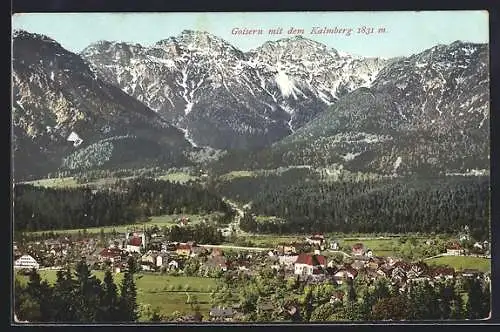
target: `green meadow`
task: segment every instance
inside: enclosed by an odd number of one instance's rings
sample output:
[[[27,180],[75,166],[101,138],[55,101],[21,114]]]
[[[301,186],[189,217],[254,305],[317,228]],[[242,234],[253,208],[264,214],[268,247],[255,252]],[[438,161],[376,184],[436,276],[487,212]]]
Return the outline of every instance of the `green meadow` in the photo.
[[[188,301],[188,295],[191,302],[196,300],[203,315],[207,316],[211,307],[210,301],[211,293],[217,286],[217,279],[212,278],[177,276],[171,276],[149,273],[140,273],[135,276],[137,291],[137,300],[141,307],[157,308],[162,315],[169,315],[176,311],[184,314],[188,314],[192,312],[191,305]],[[50,283],[54,283],[56,279],[56,270],[39,270],[41,278],[46,280]],[[114,274],[115,283],[119,285],[123,277],[123,273]],[[92,271],[93,274],[102,281],[104,277],[104,271]],[[22,283],[27,282],[27,276],[15,275]],[[141,316],[141,320],[145,321],[146,317]]]

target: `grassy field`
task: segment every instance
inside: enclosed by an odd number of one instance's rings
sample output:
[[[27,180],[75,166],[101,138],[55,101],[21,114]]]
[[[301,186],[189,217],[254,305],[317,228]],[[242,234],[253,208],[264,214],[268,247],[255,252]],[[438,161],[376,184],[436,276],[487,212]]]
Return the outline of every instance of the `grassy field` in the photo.
[[[198,177],[190,175],[190,174],[182,172],[174,172],[176,173],[172,173],[164,175],[158,177],[158,179],[166,181],[182,183],[184,183],[190,180],[196,180],[199,178]]]
[[[389,239],[375,239],[363,240],[355,239],[343,240],[339,240],[340,246],[348,246],[350,247],[356,243],[363,243],[364,247],[372,250],[375,256],[394,256],[395,254],[393,248],[400,245],[397,238],[391,238]]]
[[[304,236],[286,235],[276,235],[261,234],[253,236],[250,235],[246,236],[242,236],[245,240],[253,242],[257,247],[269,247],[273,248],[282,243],[286,243],[286,244],[294,242],[301,242],[304,238]]]
[[[101,229],[103,229],[105,233],[110,233],[114,230],[117,232],[121,233],[125,232],[129,229],[134,228],[139,228],[144,226],[149,227],[155,226],[155,225],[159,227],[175,225],[178,218],[185,216],[190,219],[190,224],[195,224],[201,222],[205,218],[210,219],[211,215],[212,216],[218,215],[216,213],[204,216],[200,215],[190,215],[186,214],[180,215],[170,215],[154,216],[150,218],[151,220],[146,222],[140,223],[121,225],[98,227],[87,228],[86,231],[88,233],[95,234],[100,233]],[[52,231],[58,234],[71,234],[81,232],[83,232],[83,228],[79,229],[57,230]],[[37,231],[32,234],[38,234],[43,233],[48,231]]]
[[[397,252],[394,251],[394,247],[400,247],[399,239],[398,237],[381,239],[377,238],[372,239],[354,238],[351,237],[347,238],[336,237],[338,240],[341,247],[350,247],[356,243],[360,242],[364,244],[365,248],[369,248],[373,250],[375,256],[395,256]],[[303,242],[305,235],[283,235],[261,234],[260,235],[250,236],[245,236],[245,240],[252,241],[257,247],[274,247],[281,243]],[[349,255],[350,250],[346,251]],[[265,217],[256,217],[260,219]]]
[[[73,177],[63,177],[65,178],[60,178],[42,179],[33,181],[25,182],[27,184],[31,184],[35,186],[52,187],[60,187],[58,188],[67,187],[75,187],[80,186]]]
[[[83,186],[89,187],[93,187],[97,188],[115,183],[118,179],[127,180],[134,177],[114,178],[116,177],[103,178],[88,182],[84,183],[79,183],[72,177],[66,177],[64,178],[59,178],[43,179],[25,182],[27,184],[31,184],[35,186],[40,186],[52,188],[62,188],[85,187]]]
[[[487,272],[491,270],[491,259],[478,257],[464,256],[444,256],[425,260],[426,263],[430,265],[444,265],[452,267],[456,270],[471,269],[476,269],[483,272]]]
[[[27,184],[31,184],[36,186],[51,187],[56,188],[73,187],[84,186],[99,187],[112,184],[119,179],[126,180],[134,178],[132,175],[128,177],[118,178],[114,177],[97,179],[89,182],[80,184],[72,177],[55,178],[47,179],[41,179],[32,181],[24,182]],[[190,180],[195,180],[199,178],[184,172],[175,172],[169,174],[163,175],[158,177],[158,179],[173,182],[184,183]]]
[[[252,171],[248,171],[244,170],[246,171],[234,171],[224,174],[219,177],[219,179],[225,181],[229,181],[236,178],[247,177],[253,177],[257,175],[256,172]]]
[[[210,306],[211,291],[216,288],[217,279],[209,278],[177,276],[178,277],[149,273],[145,273],[136,275],[136,284],[138,292],[137,301],[142,306],[148,306],[152,309],[158,308],[159,312],[164,315],[168,315],[175,311],[188,314],[192,312],[190,303],[186,303],[188,293],[191,299],[196,299],[204,316],[209,314]],[[46,280],[50,283],[54,283],[56,279],[56,271],[52,270],[39,270],[41,278]],[[104,271],[93,271],[93,274],[102,281],[104,276]],[[123,274],[114,274],[115,282],[118,286],[123,277]],[[15,275],[22,282],[26,282],[28,277]],[[144,316],[140,318],[144,321]],[[189,289],[185,290],[188,285]]]

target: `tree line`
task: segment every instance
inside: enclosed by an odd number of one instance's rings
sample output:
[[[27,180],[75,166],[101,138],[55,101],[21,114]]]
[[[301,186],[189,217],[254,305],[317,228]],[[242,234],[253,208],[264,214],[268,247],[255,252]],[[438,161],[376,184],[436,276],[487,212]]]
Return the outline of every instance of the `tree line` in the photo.
[[[101,322],[127,322],[136,321],[138,317],[137,291],[134,279],[134,269],[126,270],[120,285],[115,284],[110,270],[106,271],[102,282],[92,274],[86,262],[82,260],[77,265],[73,273],[68,269],[57,271],[57,279],[53,285],[42,279],[36,270],[31,271],[28,282],[24,285],[16,277],[14,291],[14,312],[19,320],[31,322],[74,322],[86,323]]]
[[[326,182],[311,178],[306,181],[270,186],[266,182],[259,185],[246,186],[245,181],[235,182],[222,192],[230,194],[236,198],[245,198],[251,200],[251,208],[241,220],[240,225],[244,231],[262,233],[332,232],[381,233],[385,232],[398,233],[420,232],[455,233],[466,225],[470,226],[472,237],[478,240],[490,239],[489,222],[489,202],[490,194],[488,177],[447,177],[430,179],[418,178],[402,178],[379,180]],[[275,216],[282,218],[285,222],[258,221],[254,215]]]
[[[196,184],[185,185],[148,178],[139,178],[127,181],[121,180],[100,190],[94,190],[87,187],[65,188],[50,188],[38,187],[27,184],[17,184],[14,189],[14,223],[16,231],[32,231],[79,228],[109,226],[133,223],[139,221],[145,221],[147,217],[168,214],[199,214],[220,211],[230,219],[234,211],[218,195],[207,190]]]

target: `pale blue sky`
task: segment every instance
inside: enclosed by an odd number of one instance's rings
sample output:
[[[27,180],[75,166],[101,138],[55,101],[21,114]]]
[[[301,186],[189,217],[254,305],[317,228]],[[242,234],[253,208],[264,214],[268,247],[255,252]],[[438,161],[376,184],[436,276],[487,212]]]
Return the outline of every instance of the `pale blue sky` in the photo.
[[[32,32],[46,35],[54,39],[70,51],[79,52],[88,45],[99,40],[119,41],[137,43],[148,46],[160,40],[179,35],[185,29],[207,31],[224,39],[243,51],[247,51],[257,47],[266,41],[290,37],[286,33],[290,27],[305,29],[304,37],[315,40],[335,49],[357,55],[389,57],[408,55],[419,52],[438,44],[447,44],[457,40],[484,43],[489,41],[488,15],[486,11],[425,11],[423,12],[330,12],[230,13],[36,13],[16,14],[12,20],[13,29],[22,29]],[[355,31],[349,36],[343,35],[315,35],[309,34],[313,27],[342,28],[351,28]],[[232,35],[232,28],[263,29],[264,35]],[[356,34],[358,27],[386,28],[386,33],[366,35]],[[268,35],[267,30],[281,26],[284,30],[282,35]]]

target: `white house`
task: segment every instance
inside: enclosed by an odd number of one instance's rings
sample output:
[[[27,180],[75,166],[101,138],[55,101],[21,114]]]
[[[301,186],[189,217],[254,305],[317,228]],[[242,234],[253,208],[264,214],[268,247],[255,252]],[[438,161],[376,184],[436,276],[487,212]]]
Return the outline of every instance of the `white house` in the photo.
[[[179,265],[177,261],[173,260],[171,261],[170,261],[168,265],[169,269],[178,269],[179,267]]]
[[[158,255],[156,258],[156,266],[158,267],[162,267],[163,265],[163,257],[162,255]]]
[[[325,268],[327,264],[326,257],[320,255],[300,254],[297,259],[294,265],[294,273],[298,275],[311,275],[316,274],[320,272]]]
[[[28,255],[24,255],[22,256],[14,262],[14,267],[17,268],[32,268],[39,269],[39,264],[32,256]]]

